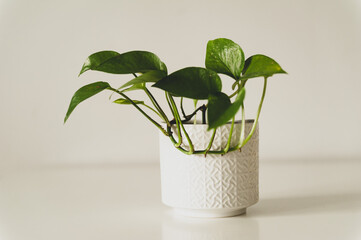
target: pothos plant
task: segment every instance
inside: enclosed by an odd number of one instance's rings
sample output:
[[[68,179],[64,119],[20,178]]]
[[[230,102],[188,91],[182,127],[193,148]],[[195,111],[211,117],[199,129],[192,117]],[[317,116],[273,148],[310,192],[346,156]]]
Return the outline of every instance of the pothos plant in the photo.
[[[93,54],[88,57],[82,67],[79,76],[89,70],[98,71],[114,74],[130,74],[135,77],[116,89],[107,82],[95,82],[78,89],[72,98],[64,120],[64,124],[78,104],[91,97],[107,89],[122,96],[113,103],[132,105],[172,141],[175,147],[185,154],[222,154],[241,149],[251,138],[256,128],[265,96],[268,78],[275,74],[286,73],[274,59],[260,54],[251,56],[245,60],[244,52],[240,46],[229,39],[219,38],[208,42],[206,51],[205,68],[199,67],[187,67],[168,74],[166,65],[155,54],[145,51],[132,51],[120,54],[114,51],[101,51]],[[248,79],[263,77],[264,81],[263,90],[256,117],[249,134],[245,137],[245,110],[244,106],[245,88]],[[202,111],[202,124],[208,124],[208,129],[213,131],[210,141],[206,149],[194,149],[193,143],[183,125],[195,117],[198,111]],[[230,122],[231,126],[227,143],[224,149],[218,151],[210,150],[218,127]],[[164,91],[166,101],[172,115],[171,117],[167,116],[159,103],[150,91],[149,84],[153,87]],[[241,109],[241,134],[237,146],[230,146],[231,138],[235,122],[235,115]],[[230,95],[222,92],[222,82],[219,74],[224,74],[234,79]],[[153,105],[147,105],[144,101],[136,100],[129,97],[128,93],[137,90],[142,90]],[[195,109],[190,115],[184,111],[183,104],[184,99],[194,99]],[[184,135],[189,145],[189,150],[182,147]],[[197,100],[206,100],[207,103],[197,107]],[[173,124],[177,128],[176,139],[172,130]],[[157,120],[150,116],[149,112],[154,112],[159,120]],[[179,104],[175,103],[179,98]]]

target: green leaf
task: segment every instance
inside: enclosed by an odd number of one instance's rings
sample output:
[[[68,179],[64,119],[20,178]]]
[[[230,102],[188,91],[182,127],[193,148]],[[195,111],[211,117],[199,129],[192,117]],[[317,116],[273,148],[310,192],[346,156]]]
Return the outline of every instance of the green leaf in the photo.
[[[242,89],[238,94],[234,102],[232,103],[227,95],[221,92],[218,92],[210,95],[208,102],[208,121],[209,125],[208,130],[216,128],[225,124],[236,115],[244,100],[245,96],[245,88]]]
[[[89,56],[84,63],[81,70],[79,74],[79,76],[85,72],[89,70],[97,70],[98,67],[101,68],[102,64],[115,57],[120,55],[120,54],[114,51],[100,51]]]
[[[248,58],[245,63],[245,66],[242,72],[242,76],[241,79],[246,79],[258,77],[269,77],[273,75],[273,74],[282,73],[287,73],[280,66],[276,61],[269,57],[264,55],[258,54],[259,55],[254,55]]]
[[[145,88],[144,84],[140,83],[139,84],[135,84],[128,88],[121,90],[121,92],[125,92],[137,90],[141,90],[145,89]]]
[[[97,82],[84,86],[75,92],[75,93],[72,98],[67,112],[64,120],[64,124],[66,122],[70,115],[78,104],[79,104],[83,101],[106,89],[111,86],[106,82]]]
[[[195,67],[189,67],[177,71],[160,80],[156,83],[153,86],[164,90],[172,94],[177,96],[190,98],[195,99],[208,99],[209,94],[221,91],[222,87],[222,83],[217,73],[211,70],[203,68]]]
[[[116,52],[112,51],[102,51],[93,54],[88,57],[85,62],[81,70],[79,75],[80,75],[89,70],[101,71],[103,72],[117,74],[144,73],[153,70],[159,70],[167,73],[167,69],[165,64],[154,54],[150,52],[144,51],[133,51],[120,54]]]
[[[139,84],[149,82],[156,82],[165,77],[166,75],[166,73],[162,71],[157,70],[153,70],[148,72],[147,72],[129,81],[123,85],[118,89],[121,89],[135,84]]]
[[[240,78],[241,72],[243,68],[245,61],[244,53],[239,45],[228,39],[222,38],[209,41],[207,45],[206,58],[205,64],[207,68],[215,71],[218,73],[222,73],[228,75],[233,78],[237,80]]]
[[[120,98],[116,100],[115,99],[114,103],[128,105],[132,104],[131,101],[127,100],[129,99]],[[135,104],[144,104],[144,101],[132,100]]]

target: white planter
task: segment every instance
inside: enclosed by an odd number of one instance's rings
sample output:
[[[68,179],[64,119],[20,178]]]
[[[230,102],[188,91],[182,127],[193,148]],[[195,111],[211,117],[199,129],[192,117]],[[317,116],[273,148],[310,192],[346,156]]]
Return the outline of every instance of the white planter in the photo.
[[[258,202],[258,147],[259,143],[258,136],[258,125],[255,133],[247,144],[243,147],[241,152],[237,151],[230,152],[222,156],[220,155],[209,154],[205,157],[204,155],[186,155],[175,148],[169,138],[160,134],[160,153],[161,175],[162,199],[164,204],[174,208],[178,214],[196,217],[225,217],[239,215],[246,212],[246,208]],[[184,124],[185,127],[193,143],[196,150],[202,150],[206,148],[209,143],[213,131],[207,131],[207,125],[197,124]],[[211,150],[220,150],[225,147],[227,142],[231,125],[227,124],[217,129],[216,135]],[[232,135],[231,147],[235,145],[239,142],[241,123],[237,122],[234,127],[234,131]],[[253,120],[246,121],[246,137],[252,126]],[[182,147],[188,149],[187,141],[185,137]],[[173,128],[174,136],[176,136],[176,129]]]

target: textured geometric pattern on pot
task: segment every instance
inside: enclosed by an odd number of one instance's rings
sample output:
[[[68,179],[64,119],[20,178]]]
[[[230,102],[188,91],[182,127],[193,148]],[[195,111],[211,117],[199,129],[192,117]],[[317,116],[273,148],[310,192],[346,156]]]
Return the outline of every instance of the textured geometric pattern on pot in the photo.
[[[243,147],[241,152],[235,151],[228,153],[223,156],[219,155],[209,154],[205,157],[202,155],[186,155],[175,149],[168,138],[161,136],[161,166],[162,188],[162,198],[164,203],[170,206],[179,208],[202,209],[231,208],[243,208],[255,204],[258,200],[258,125],[255,132],[248,143]],[[207,125],[185,125],[187,131],[191,138],[196,150],[200,150],[206,148],[213,131],[207,131]],[[227,143],[230,125],[226,125],[221,127],[217,130],[212,149],[217,150],[224,148]],[[236,145],[239,139],[240,133],[240,124],[236,124],[234,130],[232,137],[231,146]],[[246,135],[251,130],[252,123],[246,122]],[[188,144],[183,144],[183,148],[188,148]]]

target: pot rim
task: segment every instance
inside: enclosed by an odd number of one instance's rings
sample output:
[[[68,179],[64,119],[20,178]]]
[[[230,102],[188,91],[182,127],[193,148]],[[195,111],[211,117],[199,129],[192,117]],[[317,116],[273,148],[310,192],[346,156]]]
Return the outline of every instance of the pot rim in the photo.
[[[193,123],[195,122],[191,121],[183,122],[183,125],[202,125],[200,126],[204,125],[208,125],[208,123],[204,124],[200,122],[202,121],[197,120],[196,124]],[[255,120],[253,119],[247,119],[246,118],[245,123],[254,123]],[[241,124],[242,122],[242,120],[237,120],[233,123],[237,124]],[[226,122],[228,123],[224,124],[225,125],[229,125],[233,122]]]

